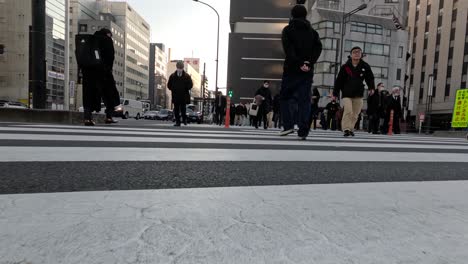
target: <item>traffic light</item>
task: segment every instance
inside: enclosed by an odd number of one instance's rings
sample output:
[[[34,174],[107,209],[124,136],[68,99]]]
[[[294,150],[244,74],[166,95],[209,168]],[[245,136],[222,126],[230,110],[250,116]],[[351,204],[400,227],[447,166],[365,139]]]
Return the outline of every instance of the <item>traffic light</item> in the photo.
[[[228,93],[228,95],[231,99],[233,96],[233,90],[229,90]]]
[[[4,52],[5,46],[2,44],[0,44],[0,55],[4,54]]]

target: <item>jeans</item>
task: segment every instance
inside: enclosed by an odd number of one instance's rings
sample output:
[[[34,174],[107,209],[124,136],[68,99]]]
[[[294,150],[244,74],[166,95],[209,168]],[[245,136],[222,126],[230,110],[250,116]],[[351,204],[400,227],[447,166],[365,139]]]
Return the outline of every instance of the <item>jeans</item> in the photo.
[[[281,103],[281,112],[283,120],[283,124],[284,130],[289,130],[294,129],[295,120],[299,128],[298,135],[301,137],[307,137],[310,129],[310,116],[311,106],[310,102],[311,98],[312,76],[305,76],[297,74],[284,74],[283,76],[282,85],[280,93]],[[297,112],[295,111],[294,106],[297,106]],[[297,113],[297,117],[294,113],[293,112]]]

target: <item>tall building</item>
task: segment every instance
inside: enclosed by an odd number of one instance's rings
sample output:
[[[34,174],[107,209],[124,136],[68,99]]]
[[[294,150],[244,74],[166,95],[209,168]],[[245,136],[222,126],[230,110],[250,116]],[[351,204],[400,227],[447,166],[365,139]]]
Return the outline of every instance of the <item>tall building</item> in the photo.
[[[261,86],[263,81],[267,80],[271,81],[272,94],[279,93],[283,68],[284,54],[281,42],[281,34],[282,30],[288,23],[292,6],[288,3],[295,1],[273,0],[236,0],[231,2],[230,14],[231,30],[229,37],[228,71],[227,82],[228,88],[232,88],[234,93],[233,101],[237,102],[242,98],[253,98],[256,90]]]
[[[0,1],[0,43],[4,43],[5,47],[5,54],[0,55],[0,98],[10,100],[20,101],[27,104],[29,103],[29,88],[30,84],[29,77],[30,45],[29,28],[32,23],[32,12],[36,12],[36,10],[32,10],[31,1],[21,0]],[[65,98],[67,94],[65,82],[66,79],[65,68],[66,14],[65,10],[66,4],[66,0],[45,0],[45,16],[43,17],[45,24],[45,84],[46,92],[45,96],[47,109],[64,109],[68,103]]]
[[[411,56],[410,77],[408,83],[411,90],[414,95],[414,108],[410,115],[415,121],[419,114],[425,114],[426,118],[431,117],[431,126],[436,129],[449,129],[457,90],[467,88],[468,50],[468,1],[464,0],[409,0],[409,19]],[[433,88],[429,87],[432,82]],[[432,90],[432,99],[430,96]]]
[[[407,17],[407,6],[406,1],[394,0],[376,0],[372,1],[348,0],[318,0],[310,4],[311,10],[308,17],[313,27],[319,34],[323,47],[322,54],[315,66],[314,87],[318,87],[322,97],[319,106],[325,106],[330,100],[329,96],[333,90],[336,74],[340,66],[347,61],[351,48],[355,46],[361,47],[366,56],[364,60],[370,64],[375,77],[376,84],[382,82],[389,89],[393,86],[405,87],[406,59],[408,36],[407,31],[397,28],[395,21],[400,21],[401,28]],[[367,8],[354,14],[347,19],[342,31],[342,17],[357,9],[363,2],[367,2]],[[344,33],[343,53],[340,55],[340,40]]]
[[[167,78],[167,57],[166,52],[165,45],[161,43],[150,43],[150,55],[149,70],[150,74],[149,79],[149,99],[154,106],[164,106],[166,100]]]
[[[125,34],[125,76],[123,97],[133,99],[147,99],[149,95],[149,74],[150,26],[127,2],[107,2],[102,12],[105,13],[110,13],[114,15],[116,19],[116,24],[124,30]]]

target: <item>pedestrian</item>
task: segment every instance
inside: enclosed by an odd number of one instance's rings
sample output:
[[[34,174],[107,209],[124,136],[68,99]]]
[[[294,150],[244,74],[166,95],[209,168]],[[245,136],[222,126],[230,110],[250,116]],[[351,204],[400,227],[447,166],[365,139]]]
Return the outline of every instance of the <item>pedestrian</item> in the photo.
[[[314,65],[320,56],[322,51],[322,46],[319,35],[312,27],[310,23],[306,18],[307,14],[307,9],[302,5],[295,5],[291,12],[292,18],[287,26],[283,29],[282,36],[282,44],[286,57],[284,63],[284,69],[280,94],[281,100],[281,111],[284,129],[279,136],[285,136],[294,133],[294,117],[292,113],[292,105],[297,105],[297,115],[298,135],[301,140],[305,140],[309,134],[310,124],[311,90],[312,86]]]
[[[400,87],[396,86],[392,89],[392,93],[391,95],[388,99],[388,104],[387,113],[389,122],[391,122],[391,120],[390,116],[392,111],[393,111],[393,133],[395,134],[399,134],[401,133],[400,128],[400,121],[402,117],[402,109],[400,93]]]
[[[187,125],[186,104],[190,104],[190,91],[193,87],[193,82],[190,75],[184,71],[185,66],[183,61],[178,61],[176,64],[177,71],[170,75],[167,87],[172,93],[172,101],[174,105],[174,112],[176,123],[174,126],[179,127],[181,126],[181,121],[180,119],[182,114],[182,120],[185,126]]]
[[[215,123],[220,126],[222,125],[226,109],[227,101],[225,96],[223,96],[222,92],[218,91],[218,93],[215,98],[214,110],[215,114]]]
[[[311,107],[310,123],[314,124],[313,125],[313,129],[316,130],[318,115],[319,106],[320,96],[321,96],[320,93],[316,87],[314,87],[313,90],[312,94]]]
[[[383,83],[379,83],[377,86],[377,91],[371,90],[368,91],[368,95],[367,102],[368,106],[367,109],[368,121],[369,119],[368,128],[368,133],[377,134],[379,133],[380,113],[379,114],[380,94],[379,90],[383,89]]]
[[[336,131],[337,127],[336,115],[340,109],[340,107],[335,98],[333,98],[331,102],[327,104],[326,108],[327,110],[327,127],[331,129],[332,131]]]
[[[379,116],[380,118],[379,123],[380,133],[383,134],[387,134],[388,132],[388,122],[389,122],[387,113],[389,100],[389,92],[386,90],[384,85],[379,86]]]
[[[273,120],[274,128],[280,128],[281,126],[281,122],[280,101],[280,95],[278,94],[276,94],[273,99]]]
[[[242,126],[242,125],[244,122],[245,110],[246,112],[245,105],[244,107],[243,103],[239,103],[236,107],[235,110],[236,114],[235,115],[235,125],[238,126]]]
[[[339,97],[340,93],[342,94],[344,111],[342,119],[342,127],[345,137],[354,136],[354,129],[357,122],[363,106],[364,86],[363,82],[365,81],[370,91],[375,89],[374,77],[370,65],[363,60],[363,55],[361,47],[353,47],[351,50],[351,55],[346,63],[341,68],[335,83],[334,96]]]
[[[272,98],[270,88],[269,90],[270,82],[268,81],[264,81],[262,87],[260,88],[256,91],[255,96],[256,102],[259,107],[255,122],[255,128],[259,129],[258,128],[261,124],[263,120],[263,123],[264,129],[268,129],[268,120],[267,116],[270,111],[271,111],[272,103]]]
[[[230,125],[233,126],[235,122],[236,112],[236,107],[234,103],[231,103],[230,108]]]
[[[80,65],[80,68],[83,75],[83,97],[84,119],[84,126],[94,126],[95,124],[92,117],[92,111],[101,112],[101,102],[103,102],[106,107],[105,113],[106,115],[105,123],[107,124],[118,123],[112,118],[116,107],[120,105],[120,97],[118,92],[113,74],[113,67],[115,56],[115,52],[112,37],[112,33],[108,28],[104,28],[96,32],[93,35],[94,40],[97,44],[98,50],[102,63],[91,67]]]

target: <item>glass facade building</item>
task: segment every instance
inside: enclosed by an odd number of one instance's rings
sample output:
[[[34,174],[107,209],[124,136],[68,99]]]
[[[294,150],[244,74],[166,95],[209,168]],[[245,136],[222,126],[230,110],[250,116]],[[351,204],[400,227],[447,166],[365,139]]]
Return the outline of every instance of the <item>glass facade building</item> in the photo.
[[[65,0],[46,0],[46,48],[47,94],[47,109],[55,109],[59,110],[63,109],[64,104],[65,74]]]

